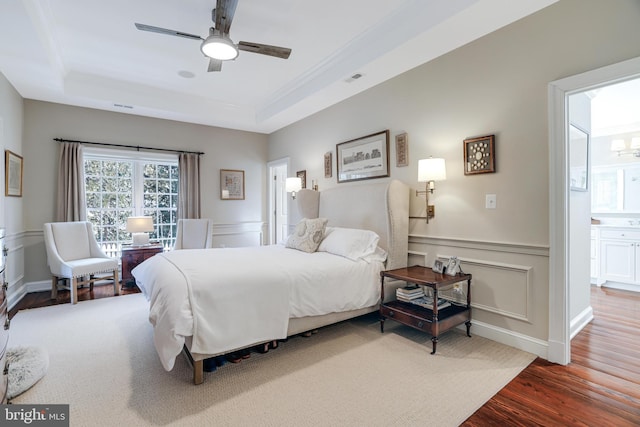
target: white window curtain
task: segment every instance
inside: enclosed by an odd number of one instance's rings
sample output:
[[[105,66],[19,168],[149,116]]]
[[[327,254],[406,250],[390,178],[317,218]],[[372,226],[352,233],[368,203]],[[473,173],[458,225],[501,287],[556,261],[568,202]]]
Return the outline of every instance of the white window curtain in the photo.
[[[200,180],[199,165],[200,155],[193,153],[181,153],[179,156],[178,166],[179,172],[179,184],[177,218],[186,219],[197,219],[201,217],[200,194]]]
[[[60,144],[59,168],[58,175],[57,198],[56,221],[66,222],[67,221],[86,221],[84,178],[84,168],[82,150],[82,145],[77,143],[64,142]]]

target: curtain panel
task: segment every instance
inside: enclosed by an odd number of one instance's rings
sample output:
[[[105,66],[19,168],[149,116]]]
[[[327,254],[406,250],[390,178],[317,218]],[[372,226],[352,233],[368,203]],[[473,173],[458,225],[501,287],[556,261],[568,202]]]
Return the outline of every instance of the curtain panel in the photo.
[[[178,162],[179,174],[179,187],[177,217],[180,219],[197,219],[201,217],[200,192],[200,175],[199,171],[200,161],[200,155],[191,153],[180,153]]]
[[[60,144],[59,167],[58,173],[57,196],[56,221],[62,222],[71,221],[86,221],[86,207],[83,158],[82,151],[82,145],[78,143],[73,143],[65,142]]]

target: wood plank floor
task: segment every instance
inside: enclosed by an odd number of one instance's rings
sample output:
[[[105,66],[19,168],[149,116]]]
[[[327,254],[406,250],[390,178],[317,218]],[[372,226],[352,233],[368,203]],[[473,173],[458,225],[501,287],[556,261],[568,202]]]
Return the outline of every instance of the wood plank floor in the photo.
[[[566,366],[557,365],[538,358],[519,375],[462,424],[466,426],[640,426],[640,294],[604,288],[592,287],[592,304],[595,319],[572,340],[572,362]],[[10,318],[19,310],[69,302],[69,291],[60,291],[57,300],[49,300],[50,292],[29,293],[10,313]],[[87,287],[78,291],[79,301],[113,296],[113,286],[95,286],[92,293]],[[123,289],[123,294],[140,292],[135,288]]]
[[[572,360],[568,366],[555,365],[543,359],[538,358],[464,423],[466,427],[495,425],[520,426],[640,426],[640,293],[593,287],[591,301],[594,312],[594,320],[573,339],[571,344]]]

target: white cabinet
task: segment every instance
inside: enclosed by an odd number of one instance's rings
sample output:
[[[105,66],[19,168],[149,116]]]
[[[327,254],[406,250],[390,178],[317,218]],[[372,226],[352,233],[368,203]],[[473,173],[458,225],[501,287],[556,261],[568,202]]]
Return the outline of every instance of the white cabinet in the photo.
[[[600,230],[600,277],[605,280],[623,283],[636,284],[640,284],[640,230],[633,230],[622,228],[612,228]]]

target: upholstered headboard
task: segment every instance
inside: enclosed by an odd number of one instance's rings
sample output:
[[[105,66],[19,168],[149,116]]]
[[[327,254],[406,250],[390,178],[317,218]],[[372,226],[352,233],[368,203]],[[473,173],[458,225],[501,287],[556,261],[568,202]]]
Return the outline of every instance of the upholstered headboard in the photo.
[[[305,189],[296,193],[298,212],[303,218],[315,218],[320,217],[328,219],[328,226],[355,228],[372,230],[380,236],[379,246],[388,252],[387,267],[389,269],[407,266],[408,250],[409,190],[408,185],[396,180],[384,183],[343,185],[319,192]]]

